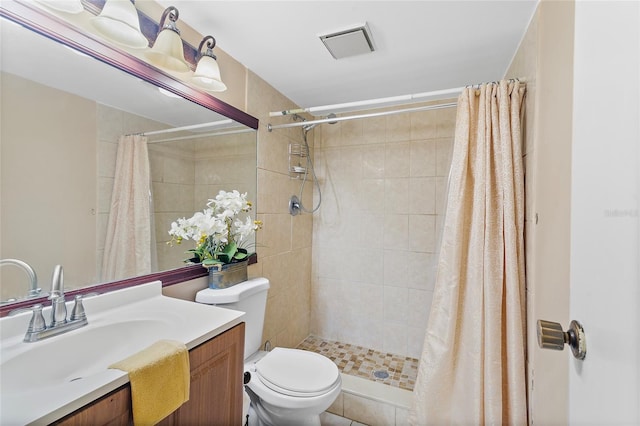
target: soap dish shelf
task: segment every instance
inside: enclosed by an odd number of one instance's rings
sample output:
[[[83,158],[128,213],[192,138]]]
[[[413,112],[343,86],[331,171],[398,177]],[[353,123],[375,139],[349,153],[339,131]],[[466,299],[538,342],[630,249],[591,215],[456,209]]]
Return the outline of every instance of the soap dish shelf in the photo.
[[[306,163],[307,163],[306,159],[308,156],[308,150],[306,146],[302,144],[290,143],[288,147],[289,167],[289,177],[292,179],[299,179],[307,173]],[[304,163],[305,166],[302,165],[302,160],[305,159]]]

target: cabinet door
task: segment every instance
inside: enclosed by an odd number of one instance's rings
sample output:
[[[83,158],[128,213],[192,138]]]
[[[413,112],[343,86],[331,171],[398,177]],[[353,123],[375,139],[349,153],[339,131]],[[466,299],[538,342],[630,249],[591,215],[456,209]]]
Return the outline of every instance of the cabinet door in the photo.
[[[242,407],[244,336],[244,322],[225,332],[191,350],[189,354],[191,375],[190,400],[158,424],[164,426],[225,425],[241,425]],[[56,422],[53,424],[67,426],[127,426],[132,424],[132,417],[130,385],[128,384],[118,389]]]
[[[176,425],[221,425],[225,426],[242,424],[242,405],[244,338],[244,322],[207,342],[190,351],[191,382],[190,389],[190,399],[171,415],[159,424],[163,426]]]
[[[130,386],[127,384],[96,401],[58,421],[53,423],[54,425],[71,426],[101,425],[108,426],[127,426],[132,424],[131,397],[130,390]]]

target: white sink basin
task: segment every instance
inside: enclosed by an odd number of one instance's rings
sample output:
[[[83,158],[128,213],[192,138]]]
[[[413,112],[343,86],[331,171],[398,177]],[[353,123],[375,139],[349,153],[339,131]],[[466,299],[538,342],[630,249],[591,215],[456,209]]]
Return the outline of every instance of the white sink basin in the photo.
[[[65,383],[86,378],[96,373],[104,371],[112,360],[126,357],[131,347],[113,343],[134,341],[143,347],[154,342],[153,335],[163,327],[169,326],[170,322],[159,320],[132,320],[82,329],[77,332],[43,341],[41,345],[35,346],[20,354],[0,363],[2,371],[0,379],[2,390],[9,389],[11,393],[27,394],[37,387],[42,389],[59,387]],[[30,372],[25,375],[25,368]]]
[[[107,369],[109,365],[137,352],[162,339],[180,340],[190,349],[241,322],[244,313],[162,296],[160,281],[86,299],[84,304],[89,322],[87,326],[37,342],[27,343],[22,342],[31,314],[27,313],[0,319],[1,342],[0,363],[0,424],[48,424],[128,382],[128,377],[124,371]],[[43,312],[48,319],[48,308]]]

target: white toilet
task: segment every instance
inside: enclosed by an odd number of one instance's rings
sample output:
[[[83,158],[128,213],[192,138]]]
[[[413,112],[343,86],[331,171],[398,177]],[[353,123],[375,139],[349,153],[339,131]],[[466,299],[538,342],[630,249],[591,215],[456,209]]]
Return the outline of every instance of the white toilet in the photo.
[[[245,388],[251,399],[249,425],[273,425],[320,426],[320,415],[333,403],[341,391],[341,379],[337,366],[325,356],[307,351],[284,348],[274,348],[271,352],[260,351],[269,282],[266,278],[255,278],[225,289],[203,289],[196,294],[196,302],[213,305],[245,312],[245,376],[250,373],[250,379]]]

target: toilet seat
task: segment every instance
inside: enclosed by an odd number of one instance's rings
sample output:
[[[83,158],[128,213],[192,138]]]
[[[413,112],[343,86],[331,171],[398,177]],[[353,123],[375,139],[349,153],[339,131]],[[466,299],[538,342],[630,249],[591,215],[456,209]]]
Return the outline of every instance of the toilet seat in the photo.
[[[262,383],[270,389],[281,394],[294,397],[313,397],[325,394],[334,388],[340,380],[338,368],[331,360],[317,353],[297,349],[275,348],[255,364],[255,372]]]

